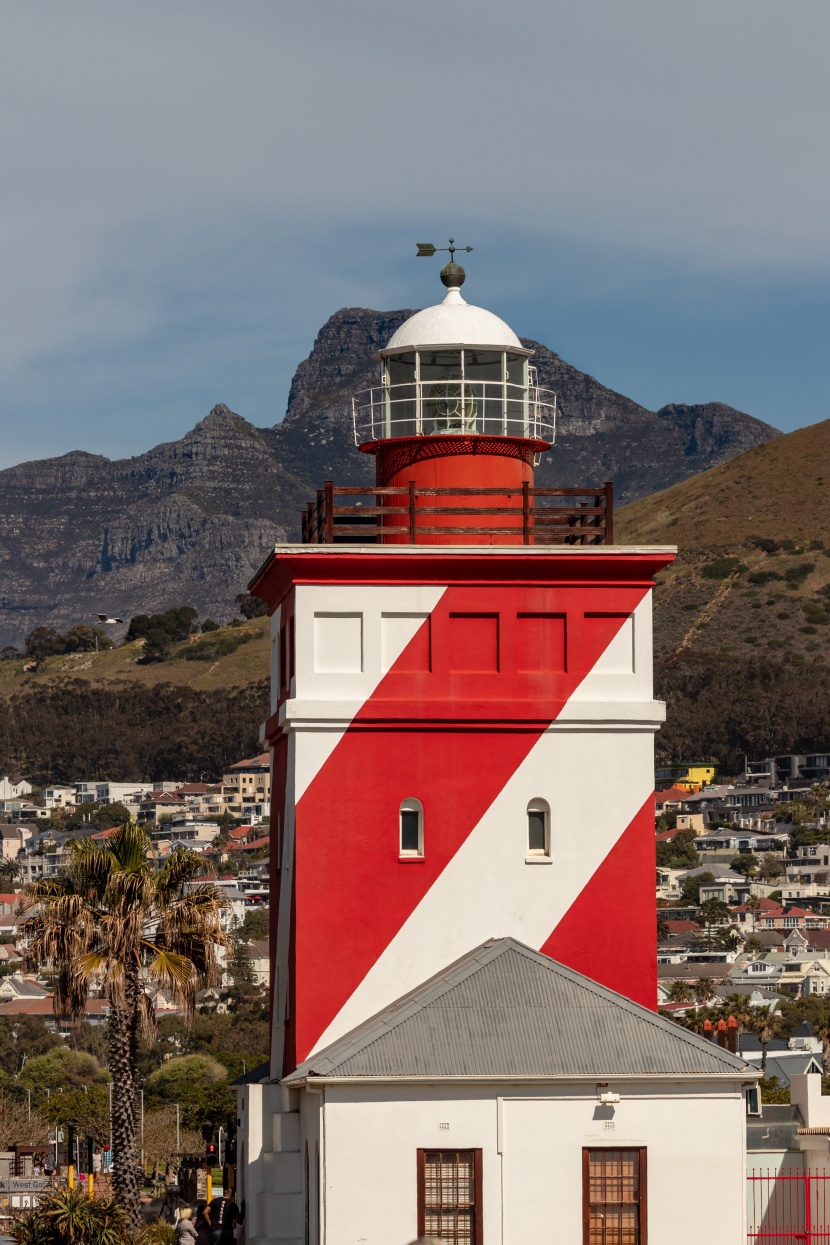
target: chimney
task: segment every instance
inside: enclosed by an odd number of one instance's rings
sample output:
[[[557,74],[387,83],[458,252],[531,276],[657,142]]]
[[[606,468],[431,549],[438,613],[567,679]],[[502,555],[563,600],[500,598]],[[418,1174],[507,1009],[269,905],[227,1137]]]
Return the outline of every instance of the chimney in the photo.
[[[714,1034],[711,1020],[705,1019],[703,1026],[703,1037],[711,1041],[714,1039]]]
[[[730,1052],[737,1055],[737,1022],[735,1017],[731,1015],[728,1017],[727,1040],[727,1045]]]
[[[727,1027],[726,1022],[721,1018],[717,1023],[717,1039],[719,1046],[726,1048],[727,1044]]]

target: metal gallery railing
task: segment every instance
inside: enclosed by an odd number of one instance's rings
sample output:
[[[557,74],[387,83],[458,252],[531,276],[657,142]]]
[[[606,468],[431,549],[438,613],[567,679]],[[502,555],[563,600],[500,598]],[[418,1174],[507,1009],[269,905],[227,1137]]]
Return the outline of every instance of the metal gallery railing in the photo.
[[[373,387],[354,396],[352,402],[354,440],[356,445],[398,437],[430,435],[477,435],[518,437],[554,443],[556,427],[556,393],[533,384],[521,385],[500,381],[475,381],[458,377]]]
[[[425,537],[455,536],[486,537],[512,537],[516,544],[613,544],[613,482],[590,488],[535,488],[526,483],[510,495],[505,488],[419,488],[413,480],[406,486],[337,486],[328,480],[302,513],[302,543],[337,543],[366,544],[405,543],[416,544]]]

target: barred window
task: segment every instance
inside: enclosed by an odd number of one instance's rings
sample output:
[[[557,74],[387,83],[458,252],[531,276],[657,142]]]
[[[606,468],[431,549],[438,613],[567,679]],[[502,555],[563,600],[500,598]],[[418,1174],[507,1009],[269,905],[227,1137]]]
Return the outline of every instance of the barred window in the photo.
[[[481,1216],[481,1150],[418,1150],[418,1237],[433,1237],[463,1245],[482,1245]]]
[[[646,1150],[585,1149],[583,1151],[583,1203],[584,1245],[646,1245]]]

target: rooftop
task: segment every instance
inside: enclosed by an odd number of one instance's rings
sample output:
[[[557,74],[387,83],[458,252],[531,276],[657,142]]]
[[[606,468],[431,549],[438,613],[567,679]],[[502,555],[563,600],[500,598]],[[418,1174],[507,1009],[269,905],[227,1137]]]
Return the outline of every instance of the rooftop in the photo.
[[[321,1076],[352,1077],[400,1077],[423,1076],[565,1078],[679,1076],[744,1077],[749,1069],[738,1057],[511,938],[489,940],[328,1047],[310,1056],[287,1080],[291,1082]]]

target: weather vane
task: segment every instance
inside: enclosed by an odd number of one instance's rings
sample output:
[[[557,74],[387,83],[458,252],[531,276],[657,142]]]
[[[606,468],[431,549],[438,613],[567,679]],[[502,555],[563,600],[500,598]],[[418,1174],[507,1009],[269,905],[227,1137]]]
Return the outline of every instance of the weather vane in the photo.
[[[454,238],[450,237],[448,248],[436,248],[432,243],[417,243],[417,253],[416,257],[431,257],[438,251],[448,251],[450,254],[450,262],[454,262],[454,255],[456,251],[472,252],[473,248],[469,246],[465,247],[456,247],[454,244]]]

